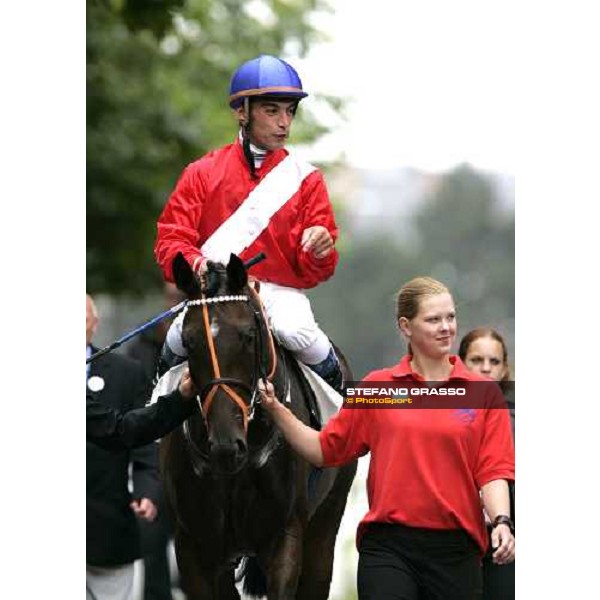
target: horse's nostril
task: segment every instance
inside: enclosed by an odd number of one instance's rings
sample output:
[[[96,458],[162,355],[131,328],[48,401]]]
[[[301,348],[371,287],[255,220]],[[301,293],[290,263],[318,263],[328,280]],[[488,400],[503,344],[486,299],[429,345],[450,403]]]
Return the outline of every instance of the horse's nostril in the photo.
[[[213,443],[210,448],[211,463],[219,472],[231,474],[238,471],[245,463],[247,459],[247,451],[245,442],[242,440],[236,440],[226,444]]]
[[[209,443],[209,454],[218,460],[237,460],[243,457],[247,452],[247,448],[245,442],[242,440],[236,440],[235,442],[227,444]]]

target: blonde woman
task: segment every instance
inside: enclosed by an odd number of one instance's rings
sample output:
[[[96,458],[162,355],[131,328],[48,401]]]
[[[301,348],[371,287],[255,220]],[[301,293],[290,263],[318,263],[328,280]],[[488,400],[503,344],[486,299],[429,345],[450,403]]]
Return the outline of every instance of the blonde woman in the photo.
[[[463,600],[479,598],[481,593],[481,559],[489,544],[481,509],[480,492],[484,506],[494,523],[492,534],[495,562],[504,564],[514,560],[515,545],[509,513],[508,481],[514,479],[514,455],[507,410],[485,408],[425,410],[421,409],[343,408],[320,433],[300,423],[286,407],[275,399],[271,385],[262,388],[262,403],[294,449],[315,466],[333,466],[342,464],[370,452],[371,457],[367,487],[370,509],[359,525],[357,535],[359,558],[357,581],[359,600]],[[450,354],[457,330],[455,305],[449,290],[441,283],[429,277],[418,277],[405,284],[398,293],[397,320],[401,333],[408,342],[409,352],[397,365],[371,372],[364,381],[426,386],[426,382],[445,382],[439,386],[486,380],[467,369],[459,357]]]

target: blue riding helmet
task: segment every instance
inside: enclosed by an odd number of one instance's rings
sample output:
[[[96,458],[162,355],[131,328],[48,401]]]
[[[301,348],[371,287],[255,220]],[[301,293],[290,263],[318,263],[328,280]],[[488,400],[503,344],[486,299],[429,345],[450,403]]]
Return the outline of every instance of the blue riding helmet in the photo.
[[[295,98],[299,100],[309,95],[303,91],[301,81],[295,69],[283,60],[270,55],[261,55],[245,63],[238,68],[231,79],[229,102],[232,109],[238,108],[246,97],[263,96],[279,96],[287,98]]]

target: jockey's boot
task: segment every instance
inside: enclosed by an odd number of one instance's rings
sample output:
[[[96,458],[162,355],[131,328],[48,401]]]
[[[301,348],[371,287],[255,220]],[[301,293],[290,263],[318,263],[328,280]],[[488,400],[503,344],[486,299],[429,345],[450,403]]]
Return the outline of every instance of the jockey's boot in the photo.
[[[339,361],[333,348],[331,347],[328,355],[322,362],[315,364],[307,365],[337,392],[341,395],[343,395],[343,386],[344,388],[343,376]]]
[[[161,350],[161,353],[158,361],[156,373],[154,379],[154,386],[164,374],[172,368],[188,359],[186,356],[181,356],[172,351],[167,342],[165,341]]]

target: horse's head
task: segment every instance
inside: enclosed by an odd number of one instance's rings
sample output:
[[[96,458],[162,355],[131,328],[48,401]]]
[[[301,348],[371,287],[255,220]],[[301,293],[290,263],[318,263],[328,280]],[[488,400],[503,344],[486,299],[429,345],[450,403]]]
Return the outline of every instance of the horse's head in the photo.
[[[194,437],[206,439],[206,449],[212,468],[221,473],[233,474],[243,467],[248,457],[247,430],[257,396],[257,385],[259,378],[265,377],[270,369],[269,334],[256,292],[248,286],[246,268],[240,259],[232,254],[227,267],[219,263],[209,263],[203,289],[186,260],[179,253],[173,264],[174,277],[178,287],[190,297],[183,323],[183,344],[187,351],[191,376],[200,393],[203,417],[192,424]]]

